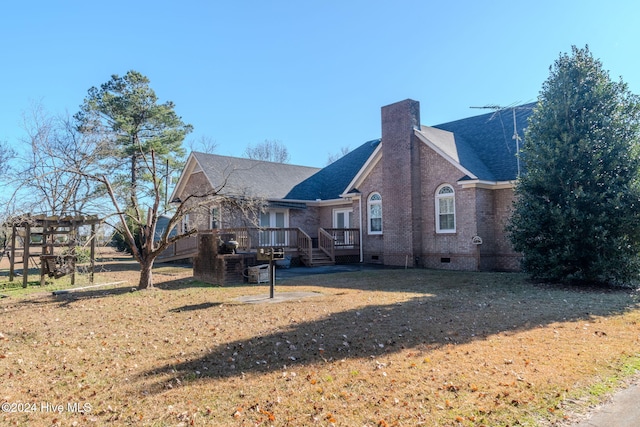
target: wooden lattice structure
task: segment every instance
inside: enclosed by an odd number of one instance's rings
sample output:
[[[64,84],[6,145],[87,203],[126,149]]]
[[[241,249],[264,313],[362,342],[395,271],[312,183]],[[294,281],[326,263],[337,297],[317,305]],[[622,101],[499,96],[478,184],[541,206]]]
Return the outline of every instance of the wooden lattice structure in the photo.
[[[88,242],[90,248],[89,281],[93,284],[95,261],[95,247],[96,225],[102,221],[94,216],[32,216],[28,215],[16,218],[4,223],[11,231],[6,251],[10,261],[9,282],[15,278],[15,266],[21,262],[23,266],[23,287],[27,287],[28,281],[29,262],[38,259],[40,271],[40,284],[44,285],[47,277],[59,278],[67,274],[71,274],[71,284],[75,285],[76,261],[76,249],[79,243],[79,228],[85,226],[90,226],[90,234]]]

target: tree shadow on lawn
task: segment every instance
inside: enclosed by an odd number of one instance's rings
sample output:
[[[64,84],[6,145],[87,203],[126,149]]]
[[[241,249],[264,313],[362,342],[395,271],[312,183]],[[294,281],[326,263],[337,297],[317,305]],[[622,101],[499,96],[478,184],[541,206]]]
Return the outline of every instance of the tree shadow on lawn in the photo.
[[[193,381],[234,377],[252,373],[266,373],[333,360],[380,357],[407,349],[430,351],[451,344],[455,345],[484,339],[497,334],[511,334],[559,322],[591,320],[595,317],[621,314],[637,308],[637,297],[633,291],[591,288],[583,289],[527,284],[513,287],[506,281],[498,285],[449,284],[447,288],[427,285],[419,287],[423,294],[398,303],[371,305],[329,314],[317,320],[295,323],[275,332],[220,344],[204,355],[177,364],[171,363],[143,373],[144,378],[167,375]],[[314,301],[305,300],[280,304],[309,304],[308,310],[314,310]],[[152,390],[160,394],[164,389],[160,378]],[[252,306],[247,305],[245,310],[252,310]]]
[[[176,313],[201,310],[219,306],[223,303],[216,303],[206,302],[208,303],[195,304],[191,305],[187,305],[169,310],[170,312],[175,313]]]
[[[69,288],[65,290],[58,290],[48,291],[44,289],[40,292],[29,295],[14,302],[15,309],[30,306],[42,306],[50,304],[58,305],[60,307],[67,307],[75,302],[90,299],[114,297],[131,293],[179,290],[184,289],[197,287],[214,287],[205,283],[196,281],[189,277],[162,282],[151,289],[139,291],[136,286],[131,284],[130,282],[113,285],[105,284],[105,287],[94,287],[86,289],[80,289]],[[175,312],[210,308],[218,304],[199,307],[195,306],[187,306],[180,308],[176,308]],[[0,315],[9,313],[13,310],[0,310]]]

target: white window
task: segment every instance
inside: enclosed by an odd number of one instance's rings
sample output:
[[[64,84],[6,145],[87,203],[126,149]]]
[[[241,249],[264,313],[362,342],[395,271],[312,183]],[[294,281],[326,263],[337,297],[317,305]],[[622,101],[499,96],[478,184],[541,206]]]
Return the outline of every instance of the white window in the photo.
[[[436,233],[452,233],[456,231],[455,208],[455,195],[453,187],[449,185],[442,185],[437,189],[435,198],[436,216]]]
[[[368,230],[369,234],[382,234],[382,196],[378,193],[372,193],[368,200],[368,214],[369,212]]]
[[[267,228],[283,228],[288,227],[288,218],[289,214],[288,210],[270,210],[260,213],[260,227]]]
[[[182,234],[185,234],[191,229],[189,228],[190,224],[189,214],[185,214],[183,218],[182,219]]]
[[[216,229],[220,228],[220,211],[219,207],[213,207],[211,210],[210,220],[211,219],[210,223],[211,229]]]

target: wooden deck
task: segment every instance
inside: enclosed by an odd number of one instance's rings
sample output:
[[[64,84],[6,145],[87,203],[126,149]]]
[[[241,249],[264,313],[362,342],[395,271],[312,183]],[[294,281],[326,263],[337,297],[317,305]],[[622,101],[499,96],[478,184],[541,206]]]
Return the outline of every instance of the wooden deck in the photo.
[[[360,253],[359,229],[352,228],[348,229],[318,229],[318,238],[313,238],[299,228],[258,228],[244,227],[240,228],[209,230],[202,231],[221,235],[233,235],[238,243],[238,252],[257,252],[259,248],[272,247],[284,248],[285,252],[293,257],[298,257],[305,266],[324,265],[331,265],[336,263],[336,259],[352,259]],[[157,258],[157,262],[167,262],[190,259],[198,256],[198,240],[197,235],[178,241]]]

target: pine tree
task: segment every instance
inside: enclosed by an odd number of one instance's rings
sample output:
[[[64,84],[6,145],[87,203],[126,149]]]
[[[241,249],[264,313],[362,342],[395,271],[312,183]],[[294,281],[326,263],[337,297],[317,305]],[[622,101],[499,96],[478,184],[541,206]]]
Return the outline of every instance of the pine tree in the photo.
[[[90,88],[79,113],[75,116],[81,132],[100,141],[100,151],[97,155],[101,160],[105,173],[95,178],[105,187],[120,220],[118,231],[134,257],[140,264],[140,279],[138,287],[144,289],[152,287],[152,267],[157,256],[178,238],[185,237],[189,234],[169,238],[168,232],[181,220],[185,208],[182,203],[177,208],[161,238],[156,242],[156,229],[162,206],[163,185],[169,166],[179,164],[184,154],[182,143],[186,135],[192,130],[192,126],[184,123],[176,113],[172,102],[158,103],[158,98],[149,85],[149,79],[137,71],[130,71],[124,76],[113,75],[111,79],[99,87]]]
[[[640,106],[638,97],[630,93],[625,83],[612,81],[598,59],[594,59],[588,48],[580,49],[573,46],[571,55],[562,54],[550,69],[550,76],[544,84],[525,134],[525,141],[521,155],[526,171],[517,183],[514,213],[507,228],[513,247],[524,255],[523,268],[535,277],[550,280],[588,282],[626,283],[638,278],[640,270],[640,205],[638,135],[640,119]]]

